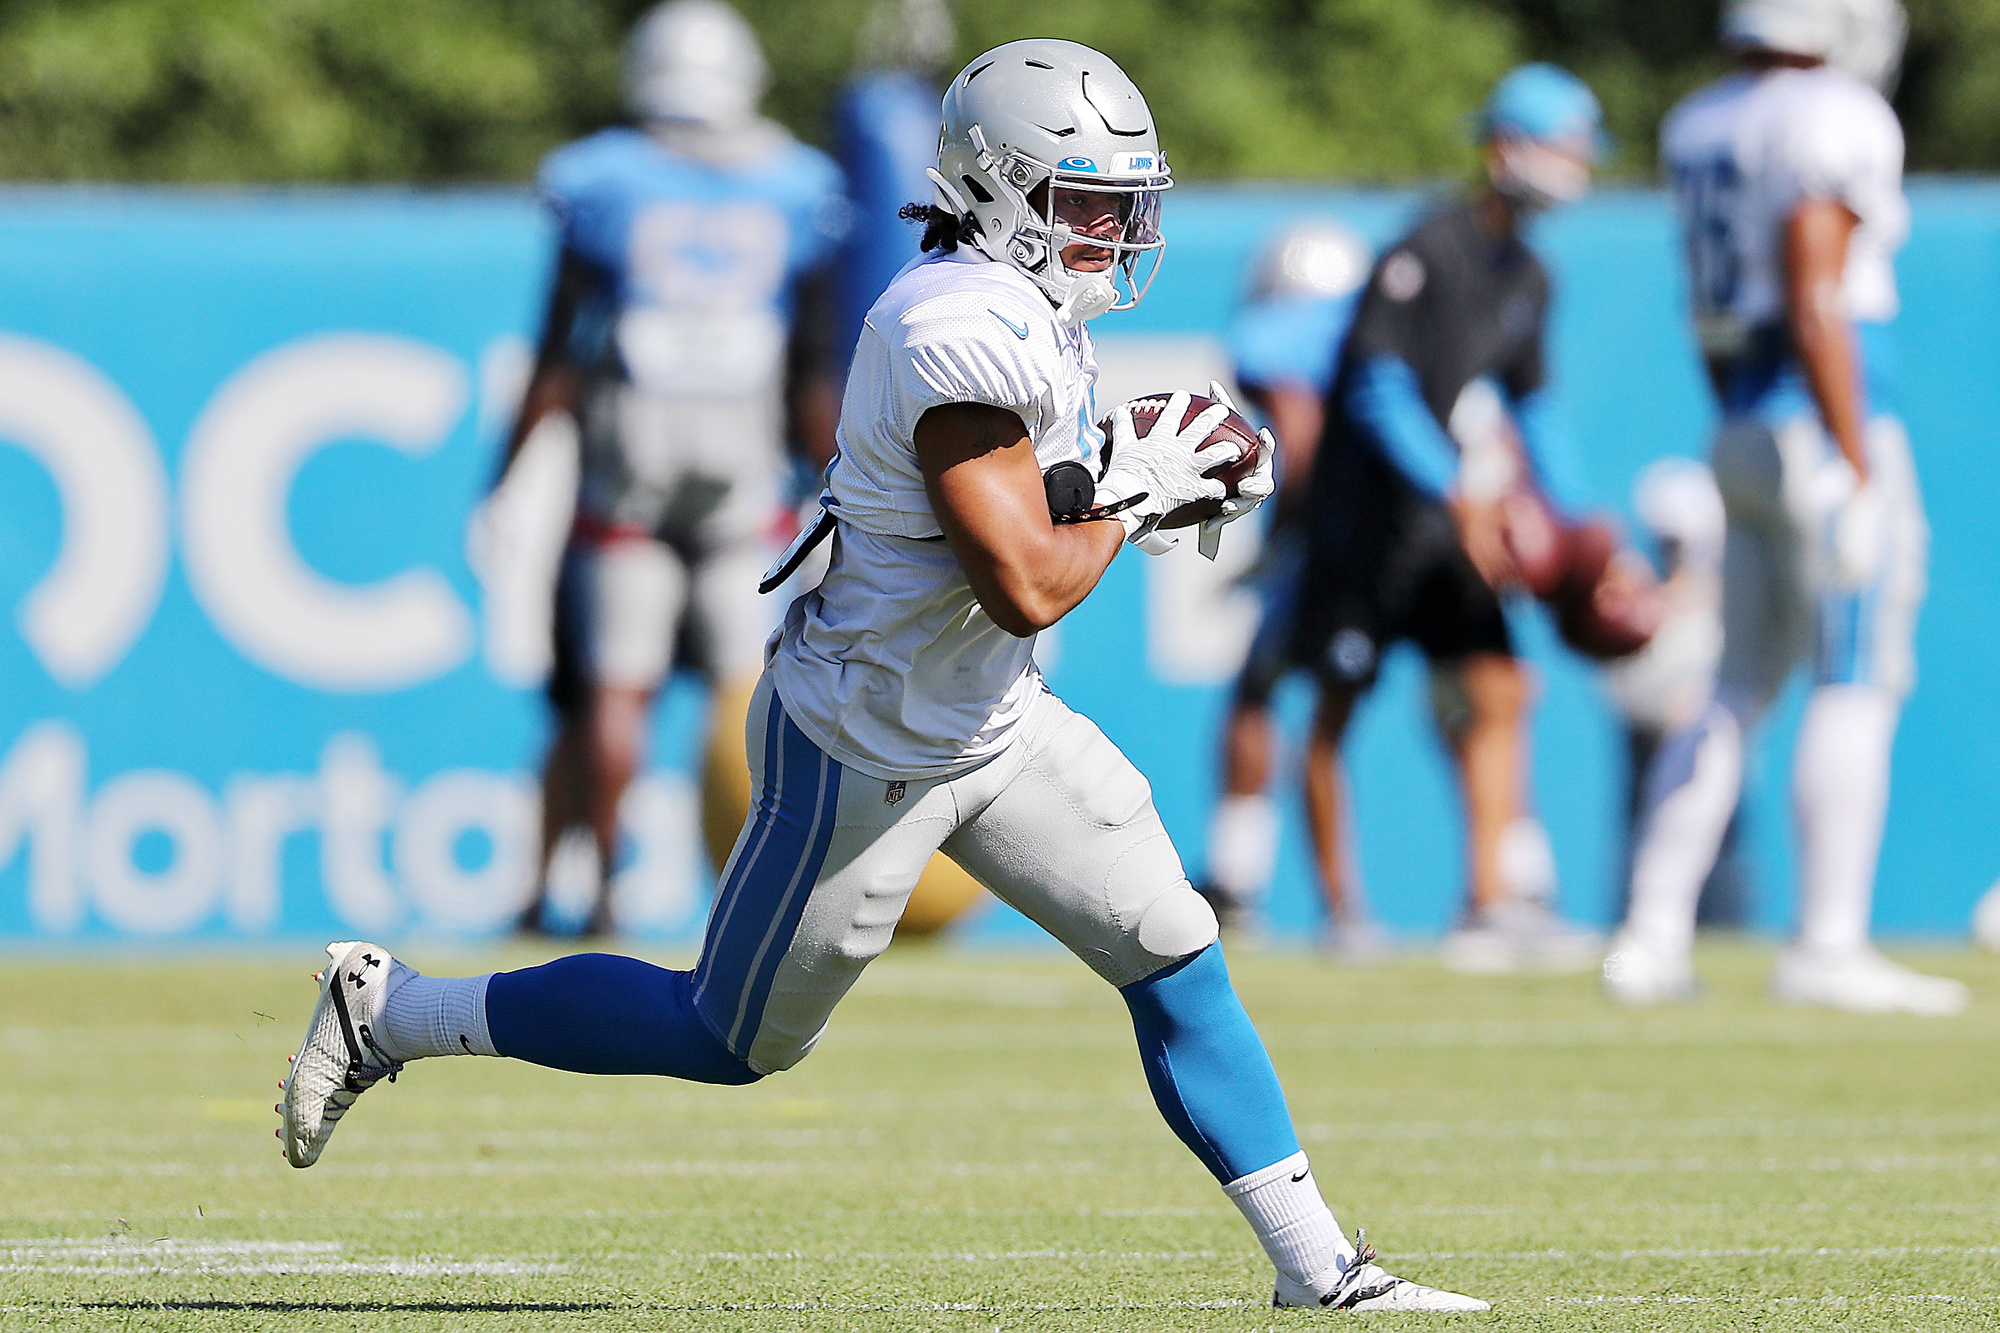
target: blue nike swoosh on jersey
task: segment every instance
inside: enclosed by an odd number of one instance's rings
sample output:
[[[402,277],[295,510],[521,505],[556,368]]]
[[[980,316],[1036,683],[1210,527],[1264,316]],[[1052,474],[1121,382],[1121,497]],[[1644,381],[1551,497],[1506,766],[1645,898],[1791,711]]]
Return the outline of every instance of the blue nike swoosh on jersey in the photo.
[[[1030,330],[1026,322],[1018,325],[1001,315],[996,311],[988,310],[1021,340],[1026,340],[1029,336]]]

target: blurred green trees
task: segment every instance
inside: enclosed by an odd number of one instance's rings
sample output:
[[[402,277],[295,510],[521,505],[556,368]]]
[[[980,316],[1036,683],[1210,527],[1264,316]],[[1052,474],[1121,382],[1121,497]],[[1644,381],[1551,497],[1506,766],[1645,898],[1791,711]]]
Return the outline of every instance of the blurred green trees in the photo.
[[[502,181],[526,178],[543,151],[618,116],[617,53],[624,30],[646,0],[0,0],[0,178],[195,181]],[[1098,46],[1119,59],[1147,91],[1178,169],[1186,176],[1408,178],[1454,172],[1470,161],[1463,124],[1492,80],[1521,58],[1557,59],[1589,79],[1604,99],[1626,173],[1649,172],[1657,120],[1674,99],[1722,68],[1712,40],[1718,0],[994,0],[957,2],[960,58],[1017,35],[1063,35]],[[1909,0],[1914,30],[1898,103],[1910,135],[1912,165],[1934,169],[2000,168],[2000,0]],[[819,138],[828,98],[851,64],[853,38],[870,0],[739,0],[768,45],[777,77],[768,108],[808,138]]]

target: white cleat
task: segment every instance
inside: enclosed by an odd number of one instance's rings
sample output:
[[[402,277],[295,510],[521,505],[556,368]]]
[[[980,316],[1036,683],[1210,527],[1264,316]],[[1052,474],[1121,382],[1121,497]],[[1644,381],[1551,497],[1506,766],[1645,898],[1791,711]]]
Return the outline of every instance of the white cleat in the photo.
[[[1697,991],[1690,954],[1686,949],[1674,949],[1658,946],[1621,931],[1602,965],[1603,988],[1607,997],[1618,1003],[1634,1007],[1685,1002],[1695,999]]]
[[[1472,913],[1444,939],[1440,949],[1441,962],[1449,971],[1475,975],[1500,975],[1521,973],[1560,974],[1590,971],[1602,953],[1603,938],[1599,933],[1567,923],[1544,902],[1532,899],[1512,899]]]
[[[1959,1014],[1969,1005],[1970,991],[1956,979],[1928,976],[1893,962],[1868,945],[1849,950],[1829,951],[1790,947],[1780,954],[1772,976],[1772,992],[1781,1001],[1866,1014],[1907,1014],[1942,1017]]]
[[[378,1043],[393,959],[387,951],[366,942],[327,945],[329,966],[319,974],[320,994],[303,1043],[284,1083],[284,1099],[278,1107],[283,1122],[280,1134],[287,1160],[296,1168],[310,1167],[317,1160],[338,1123],[360,1094],[385,1077],[393,1080],[403,1065],[389,1057]]]
[[[1380,1311],[1444,1313],[1475,1313],[1491,1310],[1489,1302],[1394,1277],[1375,1264],[1376,1250],[1366,1243],[1366,1230],[1356,1233],[1358,1252],[1345,1269],[1328,1275],[1326,1281],[1309,1285],[1296,1283],[1279,1273],[1272,1300],[1273,1308],[1312,1307],[1355,1312]]]

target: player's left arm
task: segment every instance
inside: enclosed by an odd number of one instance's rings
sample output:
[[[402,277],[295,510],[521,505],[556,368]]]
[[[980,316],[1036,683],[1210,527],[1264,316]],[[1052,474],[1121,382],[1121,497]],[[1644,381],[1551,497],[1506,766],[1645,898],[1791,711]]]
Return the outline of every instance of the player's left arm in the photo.
[[[1827,432],[1862,485],[1870,476],[1863,437],[1863,396],[1852,331],[1843,309],[1842,295],[1849,245],[1859,218],[1845,204],[1834,198],[1807,198],[1786,219],[1783,236],[1783,272],[1789,334]]]
[[[832,262],[825,263],[805,272],[796,283],[793,321],[787,345],[786,402],[790,439],[815,472],[824,469],[834,456],[841,395],[837,342],[837,285]]]
[[[931,407],[917,422],[914,441],[932,508],[976,595],[991,619],[1005,631],[1023,638],[1056,623],[1094,588],[1127,535],[1120,523],[1110,521],[1057,525],[1051,521],[1045,483],[1024,421],[1010,409],[970,401]]]
[[[588,261],[567,246],[560,250],[535,357],[523,399],[505,442],[494,480],[496,487],[542,419],[557,412],[574,412],[580,398],[583,376],[570,345],[580,309],[591,291],[602,279]]]

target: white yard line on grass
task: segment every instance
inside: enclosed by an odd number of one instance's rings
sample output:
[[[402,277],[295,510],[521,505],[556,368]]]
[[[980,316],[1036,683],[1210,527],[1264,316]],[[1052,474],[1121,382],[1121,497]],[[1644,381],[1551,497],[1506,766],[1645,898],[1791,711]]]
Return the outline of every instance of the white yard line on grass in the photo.
[[[165,1239],[149,1242],[42,1238],[0,1240],[0,1272],[76,1275],[300,1275],[323,1276],[391,1275],[408,1277],[551,1276],[568,1274],[569,1264],[507,1257],[389,1256],[343,1259],[341,1243],[322,1241],[184,1241]]]
[[[1543,1298],[1546,1304],[1581,1306],[1617,1305],[1712,1305],[1753,1306],[1761,1305],[1785,1307],[1814,1306],[1839,1309],[1857,1305],[1888,1304],[2000,1304],[2000,1296],[1988,1294],[1960,1295],[1941,1293],[1873,1293],[1861,1296],[1828,1295],[1820,1297],[1744,1295],[1710,1296],[1637,1294],[1631,1295],[1553,1296]]]
[[[1586,1260],[1608,1262],[1666,1259],[1783,1258],[1881,1259],[1932,1256],[1968,1257],[1977,1256],[2000,1256],[2000,1246],[1891,1246],[1858,1248],[1808,1247],[1641,1248],[1593,1251],[1556,1249],[1503,1252],[1473,1251],[1384,1253],[1385,1260],[1469,1260],[1533,1262],[1549,1260]]]

